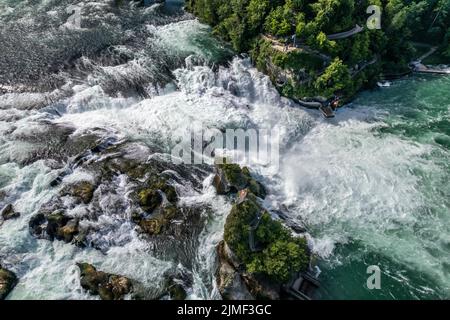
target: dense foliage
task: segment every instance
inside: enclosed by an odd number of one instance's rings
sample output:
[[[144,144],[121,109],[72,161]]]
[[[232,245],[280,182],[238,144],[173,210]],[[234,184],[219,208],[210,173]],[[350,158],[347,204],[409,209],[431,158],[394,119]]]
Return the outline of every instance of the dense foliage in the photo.
[[[245,264],[247,271],[266,275],[277,281],[288,281],[293,272],[305,270],[309,262],[306,242],[304,238],[297,238],[292,236],[289,231],[280,222],[273,220],[268,212],[263,212],[260,223],[254,232],[255,243],[259,250],[253,253],[249,245],[249,235],[251,226],[258,214],[262,213],[262,209],[253,196],[249,195],[248,199],[240,203],[234,205],[226,221],[224,236],[226,242],[241,261]]]
[[[359,1],[349,0],[187,0],[187,8],[204,22],[213,26],[214,33],[223,39],[230,42],[238,52],[250,51],[259,68],[268,69],[265,65],[276,55],[283,64],[290,60],[289,70],[296,74],[301,70],[309,79],[309,83],[293,78],[282,87],[284,92],[297,97],[303,94],[320,94],[327,95],[338,89],[349,96],[362,86],[372,83],[375,77],[382,71],[387,74],[401,73],[407,69],[408,62],[418,55],[413,41],[428,43],[441,46],[440,54],[450,56],[450,0],[363,0]],[[261,42],[261,34],[272,36],[280,41],[291,41],[293,34],[299,43],[330,56],[329,65],[325,68],[318,66],[310,68],[314,54],[310,51],[304,53],[302,58],[309,55],[304,64],[298,61],[298,57],[290,57],[295,53],[285,53],[282,59]],[[346,39],[328,40],[327,35],[352,29],[356,25],[365,26],[370,15],[366,11],[369,5],[379,5],[382,9],[381,30],[367,30]],[[349,72],[372,60],[378,56],[378,62],[371,65],[354,75],[354,79],[349,80]],[[340,78],[330,81],[334,74],[338,74]]]

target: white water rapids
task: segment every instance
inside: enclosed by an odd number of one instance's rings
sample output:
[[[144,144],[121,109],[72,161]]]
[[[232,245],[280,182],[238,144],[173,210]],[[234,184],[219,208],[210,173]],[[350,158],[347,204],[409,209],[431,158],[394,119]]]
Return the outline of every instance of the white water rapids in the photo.
[[[383,121],[387,111],[372,106],[356,105],[342,109],[334,120],[325,120],[318,112],[301,109],[291,101],[280,96],[267,77],[257,71],[246,58],[234,58],[228,67],[222,67],[216,72],[209,66],[193,65],[191,56],[186,59],[186,66],[173,71],[177,80],[146,99],[110,95],[101,87],[102,77],[120,79],[149,71],[137,60],[95,72],[89,81],[79,84],[69,82],[65,85],[74,93],[58,102],[61,116],[50,115],[43,110],[24,110],[14,107],[15,103],[27,104],[27,100],[36,101],[36,93],[11,93],[0,96],[0,146],[2,162],[0,166],[0,191],[5,192],[21,215],[19,219],[6,221],[0,228],[0,255],[3,264],[15,272],[21,280],[8,299],[93,299],[79,286],[79,274],[74,262],[87,261],[104,271],[126,275],[148,286],[159,284],[163,273],[168,269],[184,268],[158,259],[147,252],[147,244],[139,238],[130,223],[125,221],[113,237],[124,237],[123,245],[111,247],[105,254],[91,248],[82,249],[57,241],[37,240],[28,233],[28,221],[57,190],[47,187],[54,176],[50,167],[42,160],[23,166],[5,159],[18,159],[32,147],[9,139],[6,134],[14,129],[14,136],[30,135],[40,129],[39,121],[46,117],[54,123],[70,124],[76,128],[74,135],[79,135],[101,127],[106,137],[114,137],[161,147],[169,154],[177,139],[188,132],[194,122],[209,128],[268,128],[280,131],[280,168],[255,164],[251,169],[268,188],[267,207],[274,209],[284,208],[290,218],[308,227],[310,243],[330,272],[337,266],[350,263],[344,255],[358,254],[358,250],[373,252],[388,258],[391,267],[402,266],[403,270],[384,270],[385,274],[410,287],[412,291],[430,292],[448,298],[450,293],[450,247],[449,212],[441,198],[433,199],[423,191],[423,182],[417,174],[417,169],[436,179],[447,179],[446,167],[439,166],[433,158],[438,147],[405,139],[395,134],[380,134],[378,130],[388,125]],[[215,246],[222,238],[224,221],[231,207],[230,200],[215,194],[208,176],[201,194],[185,190],[180,199],[184,203],[207,203],[213,208],[202,233],[193,271],[194,281],[189,298],[194,299],[219,298],[214,286]],[[167,51],[188,53],[208,59],[208,53],[194,40],[209,30],[193,19],[160,26],[148,25],[149,30],[158,35],[156,43]],[[406,277],[401,279],[405,268],[423,276],[424,281],[419,285]],[[354,252],[336,253],[338,247],[356,242],[359,246]],[[75,170],[65,181],[90,178],[81,170]],[[427,209],[435,205],[441,206],[442,212],[436,215]],[[122,200],[112,197],[105,197],[105,205]],[[230,81],[238,91],[237,95],[228,90]],[[113,223],[114,217],[105,217],[105,223]],[[127,185],[119,183],[125,195]]]

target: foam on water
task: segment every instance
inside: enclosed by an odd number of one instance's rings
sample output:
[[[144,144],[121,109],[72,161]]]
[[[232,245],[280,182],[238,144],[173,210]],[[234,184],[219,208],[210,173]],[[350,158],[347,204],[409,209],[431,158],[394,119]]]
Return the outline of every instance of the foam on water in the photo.
[[[8,298],[13,299],[84,299],[93,298],[80,288],[79,279],[79,271],[75,264],[77,262],[87,262],[92,263],[101,270],[108,272],[125,275],[156,291],[162,284],[164,272],[177,268],[169,261],[162,261],[154,258],[149,252],[147,244],[139,238],[131,225],[124,220],[120,229],[115,233],[107,235],[120,244],[120,237],[126,238],[122,246],[113,246],[105,254],[92,248],[83,249],[57,241],[37,240],[30,235],[28,228],[28,222],[31,216],[39,209],[40,205],[48,201],[58,191],[48,189],[48,185],[51,180],[50,169],[40,161],[21,169],[8,164],[1,166],[1,177],[7,176],[11,177],[7,187],[2,189],[10,194],[10,200],[15,199],[14,205],[17,211],[21,213],[20,218],[4,222],[0,231],[0,256],[3,264],[15,271],[20,279],[19,283],[12,293]],[[66,180],[75,181],[81,179],[85,180],[90,178],[86,173],[76,172]],[[102,217],[99,222],[106,228],[108,223],[114,223],[114,217]],[[116,204],[117,199],[110,199],[105,196],[103,205]],[[67,214],[73,215],[72,211]]]
[[[310,244],[321,257],[333,261],[335,246],[356,241],[364,244],[368,249],[385,255],[399,263],[433,278],[445,292],[448,284],[446,245],[449,236],[444,222],[448,217],[433,216],[427,212],[430,200],[424,195],[418,170],[430,174],[443,170],[433,162],[434,147],[406,140],[392,134],[380,134],[379,130],[386,126],[377,110],[360,106],[356,109],[346,109],[340,112],[336,120],[329,122],[322,120],[317,113],[304,111],[279,96],[265,77],[252,68],[246,60],[235,59],[229,69],[221,69],[217,76],[206,66],[189,67],[175,72],[180,90],[139,102],[104,96],[108,104],[96,103],[103,98],[96,87],[80,90],[66,101],[67,106],[79,105],[83,108],[72,108],[55,122],[72,123],[80,133],[99,126],[122,137],[163,145],[168,153],[176,141],[188,133],[194,121],[210,128],[278,127],[281,131],[282,151],[281,170],[275,175],[269,166],[254,165],[252,169],[262,177],[271,191],[267,204],[273,207],[286,206],[292,219],[299,219],[311,229]],[[194,285],[191,298],[217,297],[213,279],[215,246],[222,237],[224,220],[230,207],[214,194],[208,179],[203,193],[186,197],[181,200],[208,203],[214,208],[214,215],[208,218],[200,240],[201,245],[197,257],[199,268],[194,274]],[[104,265],[111,270],[126,271],[128,266],[113,267],[117,257],[108,251]],[[59,244],[42,244],[39,252],[56,250],[75,250]],[[435,245],[436,237],[428,238],[419,235],[427,228],[438,228],[437,237],[442,238]],[[134,240],[122,247],[113,247],[124,254],[129,254]],[[229,81],[234,81],[241,95],[227,90]],[[83,251],[64,261],[65,268],[79,255],[89,254]],[[96,253],[90,250],[91,260],[95,260]],[[130,261],[139,258],[133,255]],[[142,281],[148,276],[144,272]],[[160,265],[157,270],[165,270]],[[41,288],[43,294],[47,289]]]
[[[324,239],[316,244],[316,249],[321,256],[328,259],[333,252],[326,247],[351,241],[360,241],[372,250],[384,254],[392,259],[429,276],[447,288],[450,284],[446,269],[449,262],[448,249],[438,244],[444,239],[434,242],[441,237],[449,237],[444,223],[449,219],[448,215],[441,217],[428,211],[435,199],[429,199],[423,189],[423,182],[417,174],[419,170],[427,174],[439,172],[445,177],[445,172],[435,164],[432,157],[433,147],[403,140],[397,136],[377,134],[376,128],[383,124],[354,120],[349,120],[336,124],[325,124],[316,127],[295,147],[286,156],[283,165],[283,192],[286,198],[285,203],[297,213],[296,218],[307,223],[316,237]],[[435,234],[431,237],[425,237],[420,234],[425,229],[434,230]]]
[[[75,261],[93,262],[100,270],[126,275],[156,290],[166,270],[183,269],[169,261],[161,261],[149,254],[148,243],[139,238],[129,220],[129,212],[114,213],[113,204],[122,201],[128,190],[127,179],[123,176],[116,178],[117,195],[103,194],[102,209],[111,213],[101,217],[98,223],[111,227],[97,239],[109,244],[103,253],[94,249],[81,249],[55,241],[36,240],[28,232],[28,221],[33,214],[59,190],[47,188],[57,173],[46,161],[38,161],[22,167],[8,162],[3,152],[27,153],[27,145],[16,143],[19,138],[39,131],[42,120],[62,125],[69,124],[75,128],[74,136],[100,129],[103,135],[156,146],[169,154],[176,143],[190,134],[190,129],[201,126],[205,129],[252,128],[278,130],[280,138],[280,165],[253,163],[250,168],[268,187],[269,195],[265,202],[271,208],[285,210],[288,217],[306,225],[309,231],[308,238],[313,249],[324,261],[328,274],[338,277],[339,267],[360,268],[365,253],[382,256],[386,267],[383,271],[396,285],[412,292],[407,297],[435,295],[450,297],[449,257],[450,241],[448,198],[448,150],[422,137],[418,139],[390,130],[397,125],[409,123],[403,116],[395,117],[392,108],[401,105],[401,101],[388,101],[384,104],[376,105],[359,102],[338,112],[335,120],[325,121],[318,112],[303,110],[287,99],[280,97],[268,78],[254,69],[248,59],[235,58],[228,67],[220,67],[216,73],[209,65],[198,62],[208,61],[221,46],[211,47],[207,28],[193,19],[160,26],[148,26],[147,31],[158,38],[148,38],[156,52],[176,52],[176,60],[192,53],[173,74],[174,82],[145,99],[111,94],[102,86],[106,81],[121,82],[136,74],[138,80],[153,76],[155,71],[147,68],[152,58],[146,58],[146,49],[140,51],[128,62],[114,66],[95,66],[90,76],[83,83],[67,81],[66,90],[72,93],[52,105],[62,116],[55,116],[44,110],[20,110],[43,95],[25,93],[0,96],[0,148],[2,152],[0,171],[0,187],[8,196],[1,203],[12,202],[22,215],[19,219],[5,222],[0,228],[0,256],[4,265],[16,272],[21,280],[9,298],[92,299],[80,288]],[[210,176],[204,182],[203,190],[199,193],[188,186],[177,186],[182,191],[180,202],[185,205],[204,203],[211,209],[203,213],[206,217],[192,271],[194,279],[189,298],[219,298],[214,280],[215,266],[215,247],[223,236],[223,225],[231,206],[230,201],[215,194]],[[64,178],[63,183],[93,179],[89,174],[78,169]],[[438,115],[442,122],[448,119],[448,108]],[[418,280],[403,270],[412,271],[423,276]],[[348,281],[348,286],[361,286],[365,284]],[[395,90],[395,85],[385,90]]]

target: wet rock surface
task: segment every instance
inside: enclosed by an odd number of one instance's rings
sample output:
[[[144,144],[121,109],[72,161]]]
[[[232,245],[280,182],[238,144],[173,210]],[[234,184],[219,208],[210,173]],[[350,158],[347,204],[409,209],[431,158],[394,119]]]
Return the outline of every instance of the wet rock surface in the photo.
[[[61,211],[53,211],[55,212],[47,213],[41,212],[31,218],[29,224],[30,232],[35,236],[40,239],[55,240],[60,240],[68,243],[72,242],[79,233],[79,223],[78,219],[70,217],[66,215]]]
[[[168,295],[171,300],[185,300],[187,296],[187,293],[185,287],[185,283],[184,281],[180,279],[176,279],[172,277],[170,277],[166,284],[167,290]]]
[[[224,241],[221,241],[218,246],[217,250],[219,265],[216,275],[216,279],[218,288],[221,295],[224,300],[253,300],[254,296],[250,293],[241,275],[238,270],[239,266],[238,264],[237,266],[233,263],[233,259],[230,255],[229,249]]]
[[[15,286],[17,284],[18,280],[15,274],[12,272],[4,268],[0,265],[0,300],[1,300],[5,299]]]
[[[83,289],[87,290],[90,294],[99,296],[103,300],[122,300],[127,295],[133,293],[133,282],[128,278],[123,276],[106,273],[102,271],[98,271],[94,266],[87,263],[78,263],[77,265],[80,270],[80,283]]]
[[[7,220],[18,218],[20,215],[20,213],[16,211],[15,210],[12,204],[7,204],[0,212],[0,218],[4,220],[4,221]]]
[[[66,187],[61,191],[61,195],[64,196],[71,196],[85,204],[87,204],[92,200],[94,192],[96,188],[96,186],[92,183],[88,181],[80,181],[80,182],[70,185]]]
[[[180,202],[180,190],[184,190],[186,185],[195,192],[201,192],[203,181],[212,170],[206,166],[192,166],[176,165],[168,159],[152,157],[158,150],[149,148],[136,143],[121,142],[108,144],[92,153],[90,148],[90,157],[85,161],[81,161],[68,177],[79,172],[84,176],[88,175],[91,178],[65,182],[66,176],[60,176],[57,183],[53,184],[57,194],[41,206],[37,213],[30,219],[29,226],[31,234],[38,238],[52,241],[57,240],[83,247],[90,246],[105,252],[112,246],[120,246],[130,240],[134,230],[149,243],[149,248],[159,257],[181,262],[189,267],[192,263],[192,255],[198,243],[198,237],[204,226],[205,213],[212,209],[204,205],[187,205]],[[129,235],[119,237],[114,234],[123,233],[124,226],[129,229]]]
[[[237,192],[246,188],[248,188],[252,193],[261,198],[265,198],[266,194],[266,190],[264,186],[250,175],[250,170],[246,167],[241,168],[238,164],[217,164],[216,167],[216,173],[214,177],[213,183],[216,189],[218,194],[224,195]]]

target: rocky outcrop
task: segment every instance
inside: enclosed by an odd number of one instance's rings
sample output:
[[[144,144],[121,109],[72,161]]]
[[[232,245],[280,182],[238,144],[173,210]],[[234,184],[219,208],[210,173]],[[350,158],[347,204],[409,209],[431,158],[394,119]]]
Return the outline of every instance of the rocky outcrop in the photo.
[[[18,280],[15,274],[9,270],[5,269],[0,265],[0,300],[1,300],[5,299],[15,286],[17,284]]]
[[[0,215],[0,216],[4,221],[7,220],[18,218],[20,215],[20,213],[16,212],[12,204],[8,204],[1,210]]]
[[[86,204],[90,203],[93,197],[94,192],[96,188],[96,186],[90,182],[88,181],[81,181],[65,187],[61,192],[61,196],[70,196],[74,198],[79,202]]]
[[[166,283],[166,288],[168,295],[171,300],[185,300],[187,296],[187,293],[184,287],[183,282],[182,280],[176,279],[170,276]]]
[[[152,235],[158,235],[163,231],[167,230],[173,219],[181,213],[177,206],[178,196],[174,187],[168,183],[166,179],[159,178],[148,184],[150,185],[141,190],[138,195],[139,200],[138,201],[143,213],[136,212],[133,214],[132,219],[141,229],[145,233]]]
[[[280,299],[283,288],[283,284],[287,282],[299,272],[306,269],[309,261],[309,253],[305,239],[292,236],[290,231],[283,226],[279,221],[273,220],[270,214],[262,205],[262,199],[256,196],[249,187],[239,191],[236,198],[236,202],[226,220],[224,235],[224,240],[217,246],[218,260],[218,268],[216,274],[216,282],[223,299],[230,300],[253,299],[266,299],[275,300]],[[248,184],[250,174],[234,166],[222,171],[220,179],[225,178],[228,186],[233,185],[232,188],[241,188]]]
[[[213,184],[216,189],[218,194],[223,195],[237,192],[246,188],[248,188],[252,193],[261,198],[265,198],[266,194],[265,187],[259,182],[252,177],[248,168],[246,167],[242,168],[237,164],[217,164],[216,167],[216,173],[213,180]]]
[[[48,214],[41,212],[31,218],[29,224],[30,232],[38,238],[52,240],[60,240],[68,243],[72,242],[79,233],[80,232],[78,219],[69,217],[64,214],[63,211],[56,211]]]
[[[217,247],[217,251],[219,262],[219,266],[216,275],[216,279],[218,288],[221,295],[224,300],[253,300],[254,296],[250,293],[240,273],[237,271],[239,266],[233,262],[233,258],[229,249],[225,242],[221,241]]]
[[[41,206],[29,221],[29,231],[34,237],[51,241],[61,241],[81,247],[89,246],[105,253],[112,247],[122,246],[135,237],[133,229],[139,233],[138,237],[147,244],[153,256],[165,261],[173,261],[174,266],[183,265],[186,269],[186,275],[174,274],[174,270],[169,271],[161,277],[162,283],[149,288],[133,288],[133,292],[139,291],[139,296],[147,299],[168,298],[175,300],[185,299],[189,289],[192,285],[192,275],[189,271],[193,264],[199,243],[199,234],[204,230],[205,220],[211,210],[207,204],[195,203],[187,204],[179,201],[179,191],[188,185],[190,192],[201,194],[203,187],[202,183],[212,172],[212,168],[205,166],[180,165],[158,156],[158,150],[154,150],[137,143],[126,143],[107,145],[96,153],[88,152],[96,161],[78,161],[76,169],[82,172],[79,177],[86,177],[81,181],[73,182],[70,171],[54,186],[56,194]],[[106,298],[118,298],[109,289],[113,284],[105,285],[105,275],[96,273],[90,268],[86,268],[84,286]],[[84,159],[85,151],[79,159]]]
[[[171,222],[176,216],[178,212],[177,208],[171,204],[167,206],[158,208],[157,212],[152,214],[150,218],[146,218],[139,214],[133,214],[133,221],[138,224],[142,231],[150,235],[158,235],[162,232],[167,229]]]
[[[128,278],[123,276],[106,273],[101,271],[97,271],[95,267],[87,263],[78,263],[77,265],[80,270],[80,283],[83,289],[87,290],[90,294],[99,296],[103,300],[122,300],[127,295],[133,293],[133,282]]]

